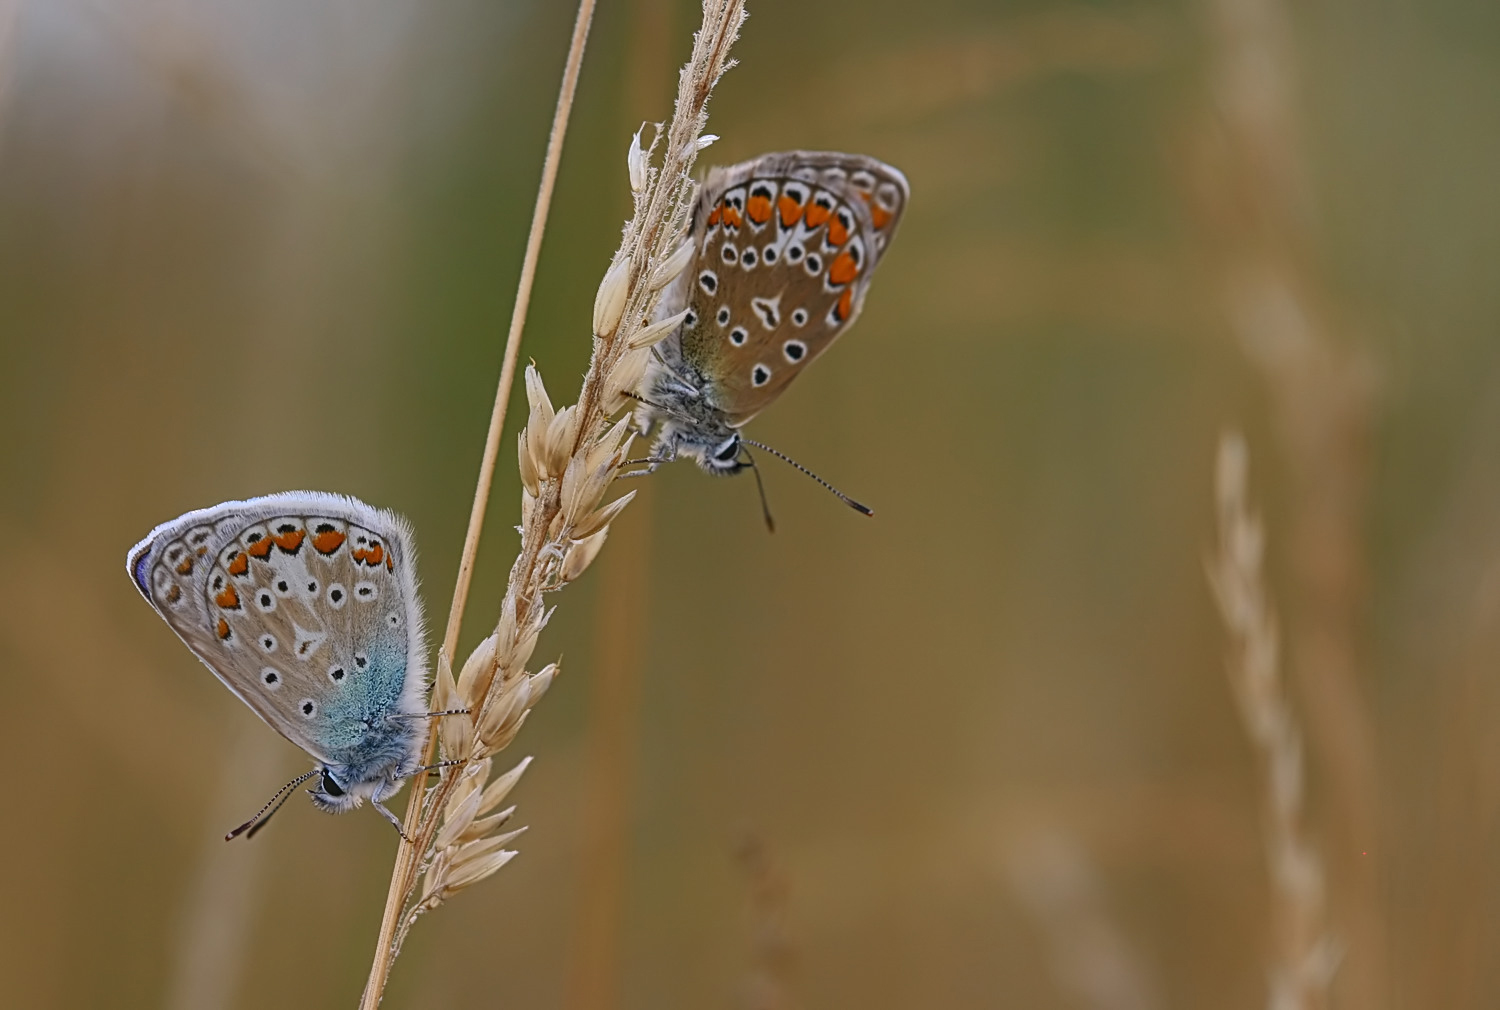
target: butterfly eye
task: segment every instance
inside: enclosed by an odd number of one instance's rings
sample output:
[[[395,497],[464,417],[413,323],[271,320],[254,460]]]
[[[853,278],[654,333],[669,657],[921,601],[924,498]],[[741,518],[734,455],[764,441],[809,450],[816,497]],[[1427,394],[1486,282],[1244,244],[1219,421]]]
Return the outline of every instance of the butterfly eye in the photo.
[[[324,769],[322,772],[322,789],[328,795],[335,798],[345,796],[345,792],[339,785],[328,770]]]
[[[734,436],[729,439],[715,452],[714,457],[715,460],[726,463],[731,462],[737,457],[739,450],[739,440],[738,436]]]

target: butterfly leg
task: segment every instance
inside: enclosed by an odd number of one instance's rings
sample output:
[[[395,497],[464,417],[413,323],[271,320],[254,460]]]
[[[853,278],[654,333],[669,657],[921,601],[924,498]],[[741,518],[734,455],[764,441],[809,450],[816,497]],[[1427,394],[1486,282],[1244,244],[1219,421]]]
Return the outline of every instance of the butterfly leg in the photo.
[[[414,840],[407,835],[401,822],[390,810],[379,801],[372,799],[371,803],[374,808],[391,823],[402,839],[409,844],[415,844]]]
[[[662,455],[654,455],[638,459],[624,460],[621,465],[626,466],[646,464],[644,469],[625,472],[618,475],[619,478],[631,478],[645,476],[655,472],[660,465],[675,461],[676,457],[675,446],[669,446]]]

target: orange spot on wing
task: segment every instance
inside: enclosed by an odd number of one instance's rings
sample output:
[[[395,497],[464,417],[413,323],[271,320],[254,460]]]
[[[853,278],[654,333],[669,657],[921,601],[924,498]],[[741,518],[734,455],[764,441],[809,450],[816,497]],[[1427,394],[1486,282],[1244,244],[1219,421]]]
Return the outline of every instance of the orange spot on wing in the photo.
[[[225,619],[221,618],[218,622],[216,628],[217,636],[222,640],[226,640],[230,637],[231,633],[228,623]]]
[[[831,208],[814,203],[808,206],[806,210],[806,223],[808,227],[815,228],[827,221],[831,214]]]
[[[192,574],[195,564],[195,558],[190,556],[185,559],[176,567],[176,571],[180,574],[186,576]]]
[[[893,214],[877,204],[871,204],[872,220],[874,226],[877,230],[885,228],[892,220]]]
[[[782,227],[789,228],[801,218],[803,211],[803,205],[794,200],[790,196],[783,194],[779,199],[778,204]]]
[[[770,219],[772,212],[771,200],[767,196],[753,195],[748,201],[746,211],[751,221],[757,225],[763,225]]]
[[[248,554],[236,552],[232,557],[227,567],[227,571],[234,576],[244,575],[248,571],[249,559]]]
[[[706,226],[711,228],[719,224],[723,207],[722,203],[714,208],[707,218]]]
[[[834,215],[831,219],[828,226],[828,241],[831,246],[838,247],[844,245],[849,236],[848,231],[843,222],[838,216]]]
[[[318,531],[312,538],[312,543],[315,550],[324,555],[332,554],[340,548],[347,539],[346,535],[333,529]]]
[[[367,555],[367,564],[372,567],[378,567],[382,562],[384,558],[384,554],[383,547],[377,543],[372,546]]]
[[[852,288],[846,288],[841,295],[835,309],[835,318],[840,322],[844,322],[849,318],[852,306]]]
[[[723,208],[723,219],[726,230],[731,229],[738,230],[742,223],[742,217],[739,211],[731,207],[726,204]]]
[[[215,600],[216,604],[222,608],[227,609],[238,609],[240,606],[240,600],[237,592],[233,585],[228,585],[223,591],[216,595]]]
[[[175,604],[181,597],[181,590],[178,585],[174,584],[167,591],[166,596],[167,602]]]
[[[859,268],[854,256],[846,249],[838,255],[830,267],[828,273],[829,282],[834,285],[843,285],[849,283],[858,275]]]
[[[296,553],[306,535],[306,531],[300,527],[290,531],[273,534],[270,539],[280,548],[287,553]]]
[[[386,558],[385,562],[388,572],[394,572],[393,558],[388,555]]]
[[[247,549],[247,553],[251,556],[263,559],[269,556],[271,550],[273,545],[272,538],[268,537],[262,537],[262,538],[250,544]]]

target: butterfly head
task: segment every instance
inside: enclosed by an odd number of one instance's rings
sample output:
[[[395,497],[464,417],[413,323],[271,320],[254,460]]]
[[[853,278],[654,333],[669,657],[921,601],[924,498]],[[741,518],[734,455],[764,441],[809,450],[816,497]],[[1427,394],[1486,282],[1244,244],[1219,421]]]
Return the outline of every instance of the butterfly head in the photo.
[[[750,464],[742,458],[740,436],[737,431],[710,448],[699,457],[701,466],[710,473],[721,475],[730,475],[738,472]]]
[[[331,813],[343,813],[355,808],[360,804],[363,798],[357,790],[350,789],[341,784],[337,775],[329,766],[323,764],[314,779],[314,785],[307,790],[313,802],[318,808]]]
[[[367,800],[378,803],[398,791],[403,780],[409,773],[406,766],[415,764],[418,758],[414,757],[411,761],[385,767],[371,773],[356,765],[342,765],[335,763],[322,763],[314,770],[313,783],[306,791],[317,808],[330,813],[344,813],[359,807]]]
[[[743,443],[740,433],[726,424],[719,417],[705,416],[696,420],[670,417],[663,419],[652,456],[659,459],[686,457],[692,459],[706,472],[716,475],[733,475],[752,465],[743,451]]]

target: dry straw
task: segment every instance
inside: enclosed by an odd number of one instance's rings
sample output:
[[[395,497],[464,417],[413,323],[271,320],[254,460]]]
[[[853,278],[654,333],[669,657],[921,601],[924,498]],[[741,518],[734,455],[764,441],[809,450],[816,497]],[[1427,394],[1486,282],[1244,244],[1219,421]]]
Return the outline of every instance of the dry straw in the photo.
[[[1207,573],[1231,643],[1226,669],[1245,729],[1262,767],[1264,838],[1271,880],[1275,951],[1268,1004],[1271,1010],[1314,1010],[1328,1005],[1328,989],[1338,957],[1325,923],[1325,883],[1321,858],[1306,836],[1303,824],[1304,776],[1302,738],[1284,690],[1280,668],[1280,637],[1273,605],[1265,589],[1263,572],[1264,530],[1248,503],[1248,451],[1242,435],[1227,432],[1220,440],[1216,477],[1219,536],[1217,552],[1207,562]]]
[[[654,320],[662,290],[688,265],[683,242],[697,186],[690,175],[699,151],[715,138],[703,136],[710,93],[732,63],[727,56],[745,16],[742,0],[703,0],[703,21],[680,79],[674,117],[664,133],[659,124],[645,147],[638,132],[630,144],[625,164],[635,206],[621,243],[598,289],[593,310],[593,354],[577,404],[555,409],[535,365],[525,370],[530,417],[517,442],[522,491],[519,553],[511,570],[498,624],[453,677],[450,661],[467,586],[512,369],[504,368],[455,598],[430,700],[432,711],[461,710],[438,720],[443,769],[436,787],[415,791],[405,826],[410,840],[400,846],[362,1010],[378,1007],[394,959],[416,918],[505,865],[516,853],[506,847],[521,831],[508,827],[513,808],[500,809],[530,759],[491,779],[495,757],[514,740],[528,714],[559,672],[555,662],[529,673],[527,667],[551,612],[544,597],[579,577],[596,557],[614,520],[633,498],[634,491],[607,503],[605,497],[627,456],[631,437],[628,419],[610,420],[630,403],[654,343],[671,331],[671,321]],[[528,286],[560,142],[593,3],[583,0],[575,33],[522,283]],[[507,344],[507,364],[515,360],[519,323]]]
[[[1204,178],[1202,211],[1219,245],[1221,282],[1228,320],[1252,364],[1266,380],[1272,419],[1292,490],[1285,528],[1291,593],[1297,602],[1297,620],[1288,624],[1284,644],[1287,669],[1298,688],[1310,757],[1324,782],[1330,851],[1359,852],[1360,857],[1330,863],[1329,895],[1350,948],[1338,979],[1339,1001],[1366,1010],[1380,1010],[1392,1004],[1382,883],[1382,781],[1362,653],[1368,582],[1364,539],[1370,508],[1371,458],[1378,376],[1368,355],[1351,339],[1355,317],[1323,275],[1316,169],[1309,154],[1307,110],[1316,107],[1301,84],[1297,48],[1298,5],[1284,0],[1203,0],[1209,73],[1216,106],[1201,149],[1213,171]]]

